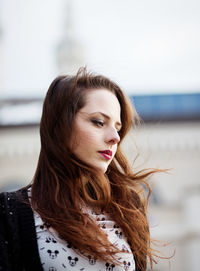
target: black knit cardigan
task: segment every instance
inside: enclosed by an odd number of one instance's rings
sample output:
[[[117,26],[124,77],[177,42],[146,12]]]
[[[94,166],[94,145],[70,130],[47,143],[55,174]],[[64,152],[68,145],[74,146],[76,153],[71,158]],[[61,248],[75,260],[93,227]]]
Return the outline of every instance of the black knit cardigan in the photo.
[[[28,190],[22,189],[15,192],[10,192],[0,193],[0,271],[41,271],[43,270],[39,255],[37,243],[33,212],[30,206],[27,191]],[[137,260],[135,257],[136,265],[136,271],[140,271],[137,267]]]
[[[43,270],[40,259],[38,251],[36,235],[33,214],[32,210],[29,204],[27,192],[26,190],[20,190],[16,192],[4,193],[0,193],[0,270],[3,271],[38,271]]]

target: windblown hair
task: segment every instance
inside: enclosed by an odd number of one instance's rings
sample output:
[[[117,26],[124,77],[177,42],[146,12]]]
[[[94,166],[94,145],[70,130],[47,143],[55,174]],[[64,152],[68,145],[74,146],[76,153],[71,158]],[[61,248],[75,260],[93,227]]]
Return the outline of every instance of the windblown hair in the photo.
[[[46,95],[43,106],[43,111],[40,125],[41,149],[38,163],[36,171],[32,184],[32,206],[40,215],[47,225],[51,225],[57,232],[61,238],[69,243],[81,253],[85,255],[90,255],[101,260],[112,262],[116,262],[116,253],[120,252],[114,245],[109,242],[106,236],[95,222],[87,215],[83,211],[84,207],[89,206],[93,208],[110,214],[113,219],[122,229],[129,243],[137,264],[138,270],[146,270],[146,260],[148,257],[151,263],[154,261],[151,246],[148,221],[146,210],[148,198],[143,198],[144,184],[151,191],[146,178],[158,171],[156,169],[133,172],[119,145],[115,157],[110,164],[105,174],[99,172],[78,159],[69,148],[69,144],[76,114],[86,104],[86,92],[95,89],[106,89],[112,92],[117,98],[121,107],[121,116],[122,128],[119,133],[120,134],[121,142],[134,123],[136,113],[133,109],[129,100],[123,93],[119,86],[106,77],[89,73],[85,68],[81,68],[75,76],[58,76],[51,84]]]

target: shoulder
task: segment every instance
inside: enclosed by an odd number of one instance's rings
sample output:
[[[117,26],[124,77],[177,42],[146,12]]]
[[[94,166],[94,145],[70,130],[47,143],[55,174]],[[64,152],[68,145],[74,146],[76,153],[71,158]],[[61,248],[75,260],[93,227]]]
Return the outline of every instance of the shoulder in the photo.
[[[24,188],[17,191],[0,193],[0,254],[4,254],[2,258],[3,262],[2,263],[0,259],[0,268],[6,265],[13,266],[9,269],[4,268],[3,270],[14,270],[13,265],[17,270],[21,270],[21,266],[25,259],[22,259],[22,254],[24,255],[26,252],[31,251],[32,256],[32,244],[36,239],[34,226],[34,222],[32,209],[29,202],[27,189]],[[26,249],[26,242],[31,245],[31,250]],[[37,249],[37,247],[34,243],[34,248]],[[32,270],[31,268],[26,270]],[[34,270],[39,270],[38,268]],[[28,255],[25,256],[28,258]],[[17,268],[19,265],[19,269]]]
[[[29,203],[27,189],[21,189],[13,192],[6,192],[0,193],[0,213],[1,223],[5,223],[3,224],[8,226],[6,227],[12,228],[16,226],[19,222],[20,213],[21,213],[29,211],[29,215],[32,211]]]
[[[0,200],[2,201],[3,199],[6,200],[6,196],[8,200],[16,200],[21,199],[25,198],[23,199],[27,198],[28,194],[27,190],[28,191],[26,188],[22,188],[20,189],[15,191],[9,192],[1,192],[0,195]]]
[[[3,270],[20,270],[21,264],[21,240],[19,231],[20,231],[19,219],[18,208],[18,202],[22,201],[26,201],[27,193],[20,190],[13,192],[6,192],[0,193],[0,253],[2,257],[0,257],[0,267]],[[19,268],[14,267],[20,267]]]
[[[27,202],[28,204],[28,194],[26,189],[22,189],[12,192],[4,192],[0,193],[0,208],[1,212],[5,213],[9,212],[10,215],[12,215],[12,211],[15,211],[17,208],[17,204],[19,203],[23,203]]]

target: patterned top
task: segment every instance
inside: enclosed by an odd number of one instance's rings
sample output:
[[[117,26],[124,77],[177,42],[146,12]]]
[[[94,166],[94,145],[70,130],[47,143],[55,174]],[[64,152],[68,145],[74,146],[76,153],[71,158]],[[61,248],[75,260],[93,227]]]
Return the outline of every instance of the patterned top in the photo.
[[[98,259],[95,259],[89,255],[87,257],[82,255],[82,256],[66,242],[59,238],[57,232],[53,228],[49,227],[47,228],[39,215],[34,211],[34,216],[36,231],[39,254],[44,271],[109,271],[135,271],[135,263],[134,258],[129,245],[122,231],[116,224],[108,215],[98,214],[93,212],[92,210],[88,209],[87,211],[92,217],[103,231],[107,234],[109,241],[121,250],[125,250],[125,253],[117,253],[117,259],[123,264],[119,265],[116,265],[106,262],[99,261]]]

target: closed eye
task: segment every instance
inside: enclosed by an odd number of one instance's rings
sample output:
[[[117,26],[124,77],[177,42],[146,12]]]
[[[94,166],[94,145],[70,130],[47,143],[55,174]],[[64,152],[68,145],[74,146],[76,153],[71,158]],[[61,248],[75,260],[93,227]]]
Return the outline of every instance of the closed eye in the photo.
[[[92,121],[91,119],[92,123],[99,127],[103,127],[104,125],[104,121],[96,119],[92,119]]]

